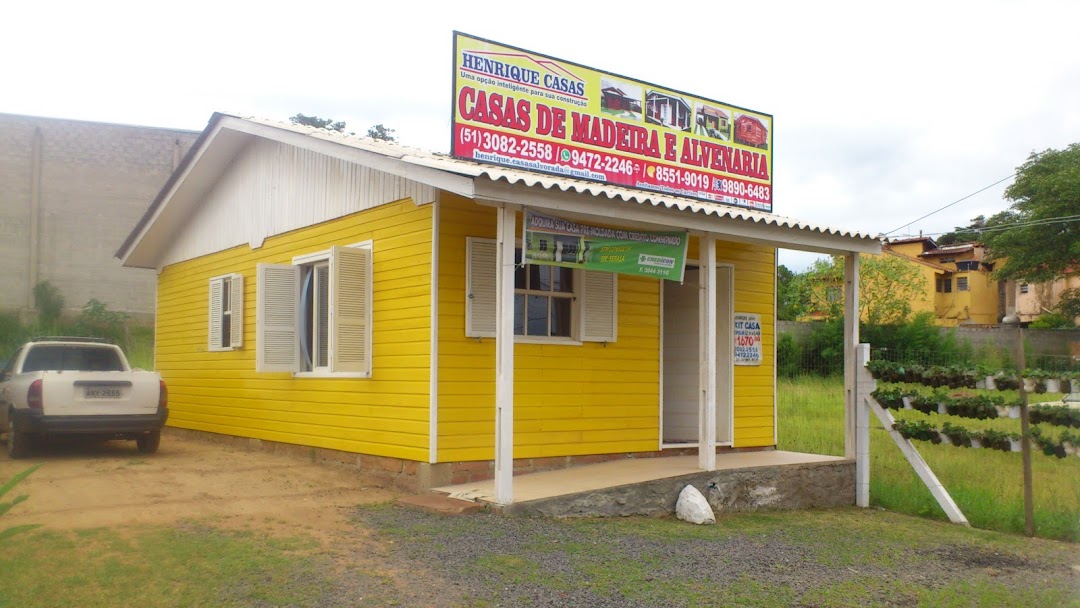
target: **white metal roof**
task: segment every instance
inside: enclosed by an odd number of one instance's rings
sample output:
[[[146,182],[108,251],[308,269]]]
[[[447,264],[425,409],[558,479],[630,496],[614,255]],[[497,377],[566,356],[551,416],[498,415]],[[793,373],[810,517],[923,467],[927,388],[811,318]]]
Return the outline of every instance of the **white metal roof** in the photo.
[[[546,189],[556,189],[620,199],[646,205],[659,206],[756,222],[847,237],[878,240],[875,236],[868,233],[837,228],[800,221],[793,218],[720,204],[568,177],[552,175],[521,169],[513,169],[454,158],[444,154],[363,137],[346,135],[333,131],[252,117],[234,116],[248,121],[288,130],[397,158],[405,162],[474,177],[484,176],[494,180],[504,180],[511,184],[520,183],[529,186],[540,186]]]
[[[476,179],[541,188],[555,192],[573,192],[597,198],[626,201],[647,208],[669,209],[690,213],[703,218],[719,218],[749,227],[768,227],[799,236],[792,244],[793,248],[814,248],[814,241],[823,237],[819,250],[841,251],[880,252],[880,240],[871,234],[805,222],[793,218],[716,203],[561,176],[484,164],[455,158],[436,152],[334,131],[261,118],[219,113],[213,116],[206,130],[116,254],[124,262],[150,230],[173,194],[223,129],[296,142],[295,136],[299,135],[356,150],[361,158],[355,160],[362,163],[371,161],[383,168],[395,163],[394,173],[468,196],[475,196]],[[778,239],[777,246],[786,246],[782,239]]]

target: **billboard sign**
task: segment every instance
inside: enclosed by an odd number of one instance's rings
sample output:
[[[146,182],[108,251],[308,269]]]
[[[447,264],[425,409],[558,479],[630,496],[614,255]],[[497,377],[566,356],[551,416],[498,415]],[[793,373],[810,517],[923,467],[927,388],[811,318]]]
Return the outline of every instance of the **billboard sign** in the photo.
[[[618,229],[582,224],[527,211],[525,215],[524,263],[549,265],[651,277],[682,282],[688,241],[688,232],[649,232]]]
[[[772,116],[609,73],[455,32],[451,155],[458,158],[653,191],[768,212],[772,212]]]

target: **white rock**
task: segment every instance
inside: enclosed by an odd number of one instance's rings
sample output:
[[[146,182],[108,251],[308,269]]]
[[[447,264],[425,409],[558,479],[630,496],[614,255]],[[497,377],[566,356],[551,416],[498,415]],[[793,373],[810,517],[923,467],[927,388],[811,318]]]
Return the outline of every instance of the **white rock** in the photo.
[[[704,496],[693,485],[687,485],[681,492],[678,499],[676,507],[676,515],[679,519],[696,524],[715,524],[716,520],[713,511]]]

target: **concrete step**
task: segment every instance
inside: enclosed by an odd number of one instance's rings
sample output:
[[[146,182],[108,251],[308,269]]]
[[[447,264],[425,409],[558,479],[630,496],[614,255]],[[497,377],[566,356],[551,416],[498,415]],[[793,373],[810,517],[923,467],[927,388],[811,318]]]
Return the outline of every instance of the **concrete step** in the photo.
[[[482,510],[486,507],[481,503],[452,498],[444,494],[429,493],[407,496],[398,500],[398,504],[408,507],[417,508],[425,511],[447,515],[458,515],[466,513],[477,512]]]

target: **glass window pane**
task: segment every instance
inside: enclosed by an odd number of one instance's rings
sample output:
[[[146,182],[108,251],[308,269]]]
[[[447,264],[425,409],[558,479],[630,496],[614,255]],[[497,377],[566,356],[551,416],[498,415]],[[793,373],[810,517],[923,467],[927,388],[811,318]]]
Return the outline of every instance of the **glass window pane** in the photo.
[[[548,303],[550,298],[545,296],[538,296],[528,295],[528,308],[527,335],[534,336],[548,336]]]
[[[515,266],[515,289],[526,289],[526,267],[520,266]]]
[[[557,267],[553,267],[553,290],[557,292],[568,293],[573,293],[573,269]]]
[[[525,296],[517,293],[514,298],[514,335],[524,335],[524,321],[525,317],[524,313],[525,303]]]
[[[547,291],[551,291],[551,278],[553,267],[544,265],[538,265],[539,273],[539,280],[533,283],[531,288],[534,290]]]
[[[571,336],[571,298],[551,298],[551,335],[556,336],[567,337]]]
[[[315,330],[316,338],[315,342],[317,348],[315,366],[320,367],[328,367],[328,341],[329,333],[328,329],[329,293],[329,268],[325,265],[316,267],[316,326]]]
[[[231,347],[231,314],[223,314],[221,320],[221,326],[220,347]]]
[[[528,273],[528,284],[527,289],[534,290],[539,289],[538,285],[540,284],[540,270],[541,266],[537,265],[527,265],[526,269]]]

